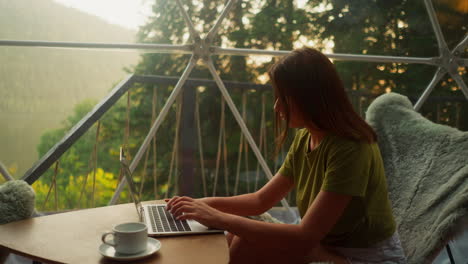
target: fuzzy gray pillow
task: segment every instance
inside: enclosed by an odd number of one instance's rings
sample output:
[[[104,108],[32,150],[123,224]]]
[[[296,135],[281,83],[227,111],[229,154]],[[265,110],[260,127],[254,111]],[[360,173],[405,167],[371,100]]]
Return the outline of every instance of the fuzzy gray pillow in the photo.
[[[35,203],[35,193],[33,189],[29,184],[24,181],[20,180],[12,180],[14,181],[9,181],[0,186],[0,224],[5,224],[7,223],[24,219],[31,217],[34,211]]]

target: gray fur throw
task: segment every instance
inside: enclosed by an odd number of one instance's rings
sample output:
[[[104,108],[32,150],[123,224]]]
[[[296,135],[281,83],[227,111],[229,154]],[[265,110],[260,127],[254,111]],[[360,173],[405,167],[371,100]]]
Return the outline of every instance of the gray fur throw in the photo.
[[[430,263],[451,239],[462,233],[467,226],[468,212],[468,132],[462,132],[454,128],[433,123],[415,111],[410,101],[404,96],[393,93],[379,96],[369,107],[367,113],[367,122],[375,129],[383,159],[389,188],[389,194],[402,243],[408,257],[408,263]]]
[[[5,183],[0,186],[0,224],[4,224],[15,221],[25,219],[31,217],[34,211],[35,203],[35,195],[34,191],[30,185],[24,181],[20,180],[13,180]]]
[[[259,221],[270,223],[283,223],[283,222],[279,220],[272,216],[271,215],[270,213],[266,212],[260,215],[252,216],[247,216],[247,218]]]

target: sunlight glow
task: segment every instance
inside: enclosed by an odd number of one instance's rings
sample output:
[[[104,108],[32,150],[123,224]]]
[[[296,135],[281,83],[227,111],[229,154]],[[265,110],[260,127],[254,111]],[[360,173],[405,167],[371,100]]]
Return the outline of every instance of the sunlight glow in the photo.
[[[137,30],[139,26],[143,25],[151,10],[151,2],[147,0],[53,0],[68,7],[69,7],[78,9],[85,12],[99,17],[110,23],[119,25],[129,29]]]

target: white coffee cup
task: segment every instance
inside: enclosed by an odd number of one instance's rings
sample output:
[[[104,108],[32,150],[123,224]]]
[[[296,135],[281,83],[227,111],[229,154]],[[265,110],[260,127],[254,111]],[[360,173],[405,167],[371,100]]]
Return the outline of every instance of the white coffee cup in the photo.
[[[134,254],[145,251],[147,247],[147,243],[148,239],[147,234],[147,227],[144,223],[136,222],[127,222],[129,223],[124,223],[114,226],[112,232],[107,232],[102,235],[102,242],[110,246],[114,247],[117,253],[126,254]],[[114,239],[113,243],[105,240],[108,235],[113,235]]]

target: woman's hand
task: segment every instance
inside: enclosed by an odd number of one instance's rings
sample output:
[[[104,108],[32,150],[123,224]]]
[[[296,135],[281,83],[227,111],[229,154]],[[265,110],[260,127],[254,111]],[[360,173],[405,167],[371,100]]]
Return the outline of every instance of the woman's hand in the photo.
[[[211,207],[205,203],[197,199],[194,199],[186,196],[182,197],[175,196],[171,200],[166,199],[167,203],[167,210],[178,220],[186,220],[188,219],[195,220],[208,227],[220,229],[224,229],[223,226],[223,220],[226,214]]]

